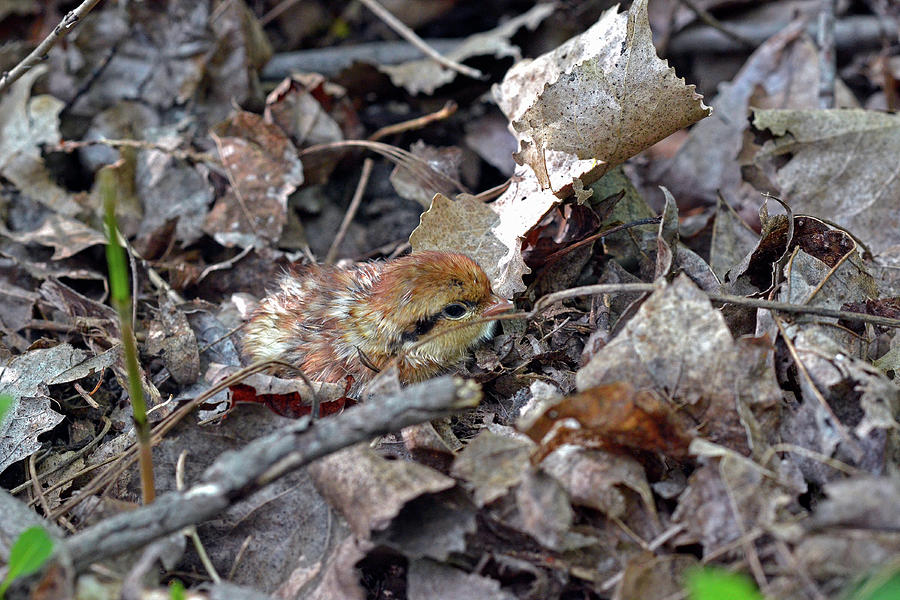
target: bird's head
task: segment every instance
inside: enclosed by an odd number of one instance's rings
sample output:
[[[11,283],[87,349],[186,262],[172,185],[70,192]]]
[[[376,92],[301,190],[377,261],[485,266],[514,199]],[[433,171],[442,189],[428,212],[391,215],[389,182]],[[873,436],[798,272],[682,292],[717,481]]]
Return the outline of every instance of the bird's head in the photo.
[[[514,307],[510,302],[495,295],[484,271],[476,262],[464,255],[440,252],[424,252],[405,256],[390,262],[372,292],[371,308],[378,323],[379,334],[391,354],[404,353],[414,369],[417,362],[448,367],[460,360],[471,347],[491,336],[495,322],[476,323],[469,327],[460,325],[498,314]],[[427,336],[433,336],[422,344],[418,343]],[[425,373],[423,379],[431,374]]]

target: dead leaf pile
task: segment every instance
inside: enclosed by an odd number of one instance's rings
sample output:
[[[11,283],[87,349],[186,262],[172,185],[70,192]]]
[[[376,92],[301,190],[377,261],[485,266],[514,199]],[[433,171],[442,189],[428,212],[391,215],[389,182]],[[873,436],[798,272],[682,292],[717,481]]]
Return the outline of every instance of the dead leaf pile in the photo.
[[[174,0],[166,3],[101,3],[39,64],[0,95],[0,394],[12,400],[0,423],[0,513],[30,515],[58,536],[57,567],[15,584],[8,596],[87,598],[148,597],[180,578],[198,598],[449,599],[685,598],[689,575],[710,564],[745,573],[766,598],[874,600],[856,593],[897,574],[900,443],[900,194],[897,50],[846,24],[900,28],[900,13],[883,1],[838,6],[836,72],[811,39],[810,2],[706,2],[694,12],[675,0],[635,0],[625,12],[606,3],[518,4],[386,1],[385,6],[464,68],[419,58],[362,4]],[[341,430],[340,419],[401,392],[388,371],[360,399],[345,396],[352,387],[242,372],[241,327],[279,271],[329,256],[345,260],[393,257],[410,249],[463,252],[482,264],[497,294],[513,299],[526,316],[505,320],[457,371],[477,408],[439,419],[424,410],[401,431]],[[138,509],[141,480],[132,462],[135,437],[118,313],[110,306],[100,179],[115,181],[117,227],[126,246],[143,390],[153,428],[157,503]],[[226,498],[209,482],[222,458],[240,456],[266,435],[290,431],[293,454],[252,475],[251,483]],[[129,545],[131,530],[102,535],[129,550],[79,556],[78,537],[107,527],[126,511],[153,533]],[[60,7],[0,9],[0,22],[36,42],[54,27]],[[219,513],[166,530],[165,502],[185,497]],[[12,543],[29,518],[0,526],[0,557],[7,561]],[[21,59],[12,43],[0,56],[4,72]],[[731,36],[710,26],[707,12],[722,19]],[[305,421],[314,397],[324,420]]]

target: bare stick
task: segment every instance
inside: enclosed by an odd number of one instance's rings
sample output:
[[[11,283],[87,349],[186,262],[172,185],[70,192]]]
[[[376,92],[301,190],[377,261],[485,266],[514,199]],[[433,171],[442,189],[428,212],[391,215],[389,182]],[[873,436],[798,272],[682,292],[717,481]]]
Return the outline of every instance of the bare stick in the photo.
[[[0,94],[27,71],[45,60],[49,52],[60,39],[72,31],[79,22],[101,0],[85,0],[75,9],[69,12],[46,38],[26,57],[11,70],[0,75]]]
[[[801,305],[723,294],[710,293],[706,292],[707,296],[711,301],[727,303],[754,308],[760,308],[789,313],[810,314],[852,321],[862,322],[885,327],[900,328],[900,319],[896,319],[874,315],[814,306]],[[659,287],[654,284],[646,283],[629,283],[625,284],[601,284],[578,287],[558,292],[541,297],[536,304],[532,314],[536,314],[553,303],[581,296],[622,293],[647,293],[655,291]]]
[[[303,418],[270,434],[254,440],[241,450],[224,454],[207,469],[197,484],[182,492],[170,492],[158,497],[155,503],[107,519],[68,538],[63,546],[72,557],[77,569],[144,545],[150,541],[207,520],[271,482],[321,457],[358,442],[477,405],[482,396],[478,384],[455,377],[446,376],[406,388],[395,395],[356,406],[334,417],[312,423],[308,418]]]
[[[835,39],[835,8],[836,0],[820,0],[821,6],[818,22],[817,43],[819,50],[819,84],[818,95],[820,108],[826,109],[835,108],[835,90],[836,68]]]
[[[484,75],[478,70],[450,60],[437,52],[426,43],[408,27],[388,11],[375,0],[359,0],[363,4],[399,35],[408,41],[429,57],[443,66],[466,76],[476,79],[485,79]]]
[[[438,111],[413,119],[387,126],[381,128],[367,138],[370,141],[377,141],[389,135],[422,128],[433,122],[445,119],[457,112],[458,106],[456,102],[450,100]]]
[[[734,31],[717,19],[709,12],[696,4],[693,0],[680,0],[680,2],[690,9],[701,21],[719,31],[723,34],[740,44],[748,48],[756,48],[759,44],[752,40]]]
[[[345,237],[351,223],[359,207],[370,177],[373,167],[374,161],[367,157],[364,161],[359,181],[347,211],[331,246],[328,251],[324,260],[325,264],[332,264],[338,252],[339,247]]]
[[[292,6],[298,2],[298,0],[284,0],[270,10],[264,15],[259,20],[260,25],[264,27]]]

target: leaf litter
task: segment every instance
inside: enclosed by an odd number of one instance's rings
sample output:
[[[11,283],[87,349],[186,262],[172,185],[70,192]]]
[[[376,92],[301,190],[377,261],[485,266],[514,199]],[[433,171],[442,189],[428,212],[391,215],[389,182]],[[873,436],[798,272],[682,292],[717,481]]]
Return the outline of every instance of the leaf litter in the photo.
[[[108,304],[96,175],[103,168],[117,177],[119,228],[128,241],[144,392],[159,436],[153,453],[159,493],[177,489],[176,470],[198,482],[220,455],[237,456],[256,439],[300,422],[311,397],[306,382],[257,373],[239,383],[241,324],[279,271],[326,255],[357,185],[362,151],[380,154],[337,255],[347,261],[429,250],[464,252],[482,264],[496,292],[515,301],[528,317],[501,321],[497,334],[458,369],[485,397],[477,408],[347,447],[283,477],[279,473],[249,499],[226,501],[218,517],[195,525],[214,569],[231,581],[210,586],[224,597],[335,598],[659,598],[683,594],[686,573],[703,561],[745,571],[768,598],[837,598],[899,556],[897,467],[900,396],[897,328],[776,308],[778,302],[897,318],[897,187],[892,114],[866,109],[864,77],[896,101],[896,81],[863,71],[866,50],[839,72],[833,109],[818,109],[817,85],[823,76],[814,45],[786,9],[772,8],[783,29],[755,48],[707,106],[697,89],[713,92],[705,65],[658,59],[653,30],[683,33],[684,12],[667,24],[645,0],[627,10],[539,4],[521,15],[504,6],[493,30],[469,37],[450,58],[472,60],[495,82],[468,80],[428,60],[378,67],[391,81],[359,65],[332,76],[301,72],[260,85],[259,72],[290,23],[290,8],[263,27],[247,4],[98,7],[42,67],[33,69],[0,98],[0,278],[0,391],[14,400],[0,427],[1,502],[30,502],[45,519],[88,534],[139,502],[139,479],[124,457],[134,441],[117,317]],[[145,544],[107,560],[98,587],[113,598],[125,578],[159,590],[169,579],[137,559]],[[163,568],[199,584],[210,570],[198,553],[180,542],[170,546]],[[313,384],[327,421],[355,410],[342,384]],[[346,15],[307,40],[334,48]],[[386,375],[366,402],[390,396],[399,386]],[[689,126],[666,159],[656,143]],[[461,106],[456,113],[423,120],[447,99]],[[78,568],[63,576],[81,587],[93,576]],[[535,304],[542,296],[566,290],[563,302]],[[181,415],[200,398],[197,417]],[[762,196],[775,193],[786,214]]]

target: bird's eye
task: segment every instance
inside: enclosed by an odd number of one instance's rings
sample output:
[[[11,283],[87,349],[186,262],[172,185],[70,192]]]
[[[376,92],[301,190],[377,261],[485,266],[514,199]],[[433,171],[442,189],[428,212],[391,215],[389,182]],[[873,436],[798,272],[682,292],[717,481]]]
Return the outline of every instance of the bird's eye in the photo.
[[[458,303],[450,303],[443,309],[442,314],[446,317],[450,319],[458,319],[463,317],[467,313],[467,309],[465,305]]]

